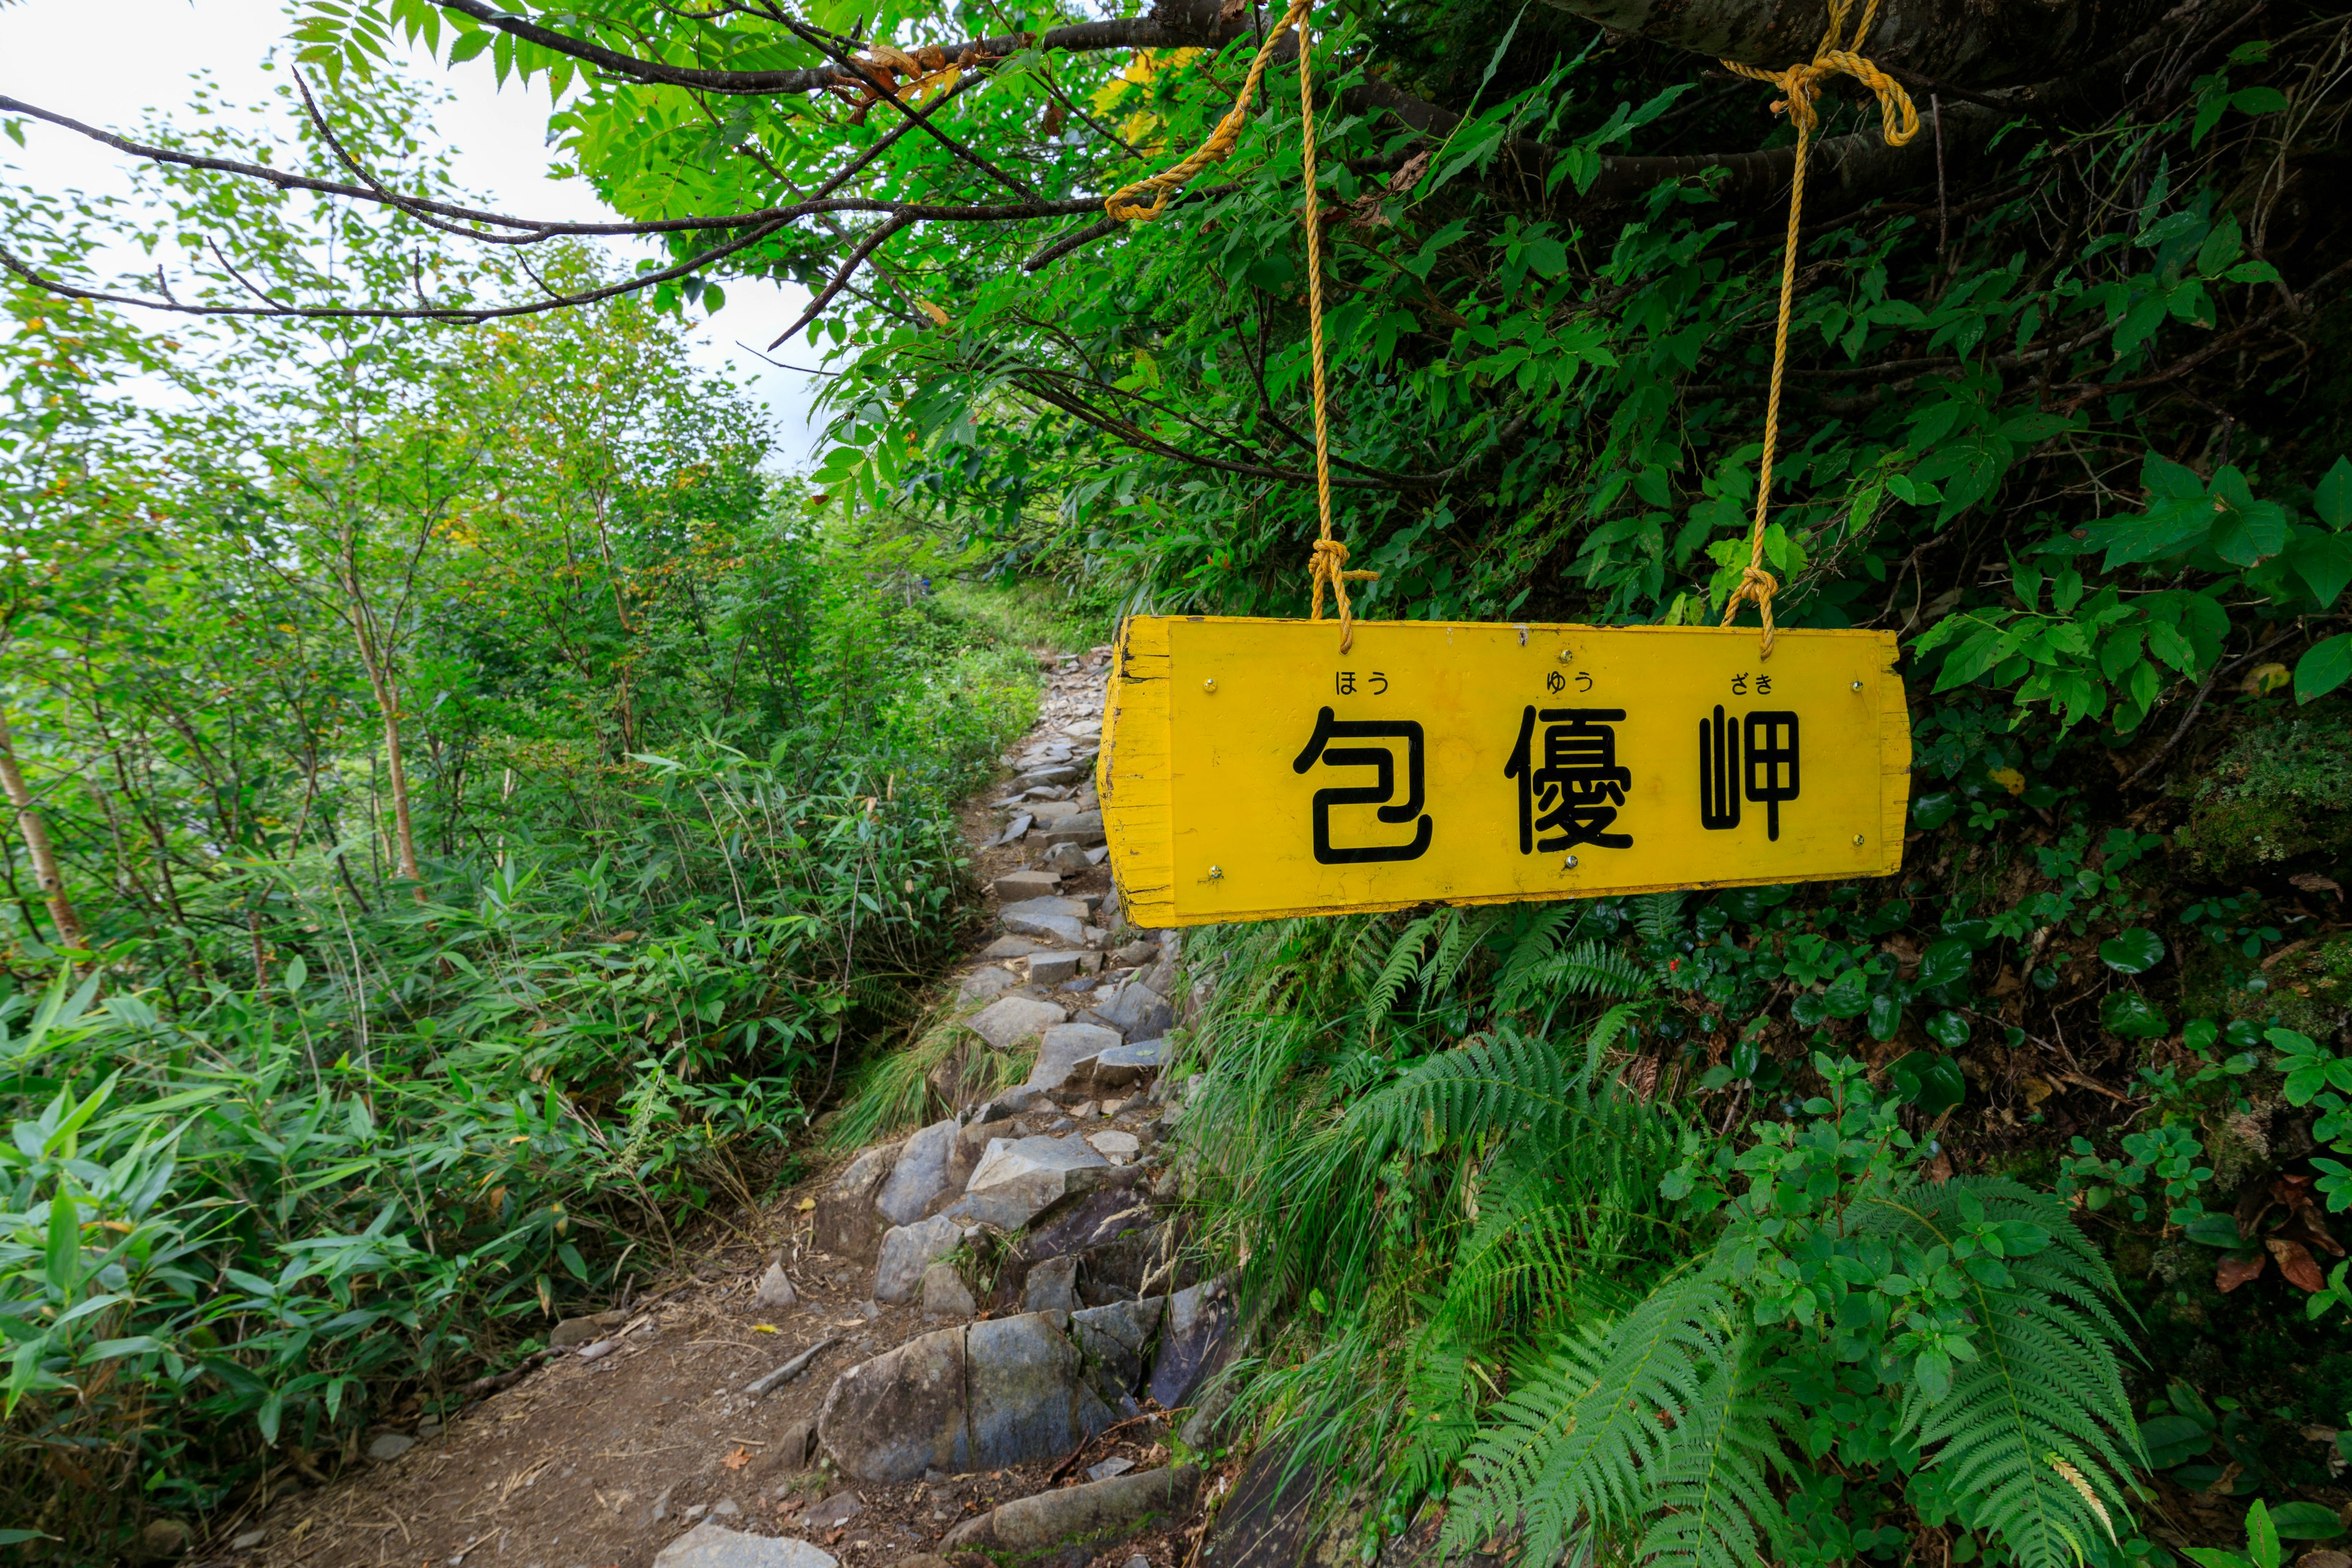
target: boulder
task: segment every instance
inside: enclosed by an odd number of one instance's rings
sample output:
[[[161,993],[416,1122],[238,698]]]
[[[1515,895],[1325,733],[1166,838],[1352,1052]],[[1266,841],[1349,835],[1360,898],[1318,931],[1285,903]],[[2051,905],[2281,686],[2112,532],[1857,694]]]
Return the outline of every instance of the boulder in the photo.
[[[953,1265],[936,1261],[925,1269],[921,1283],[922,1308],[926,1314],[970,1319],[977,1313],[977,1304],[970,1289]]]
[[[1222,1363],[1233,1315],[1223,1279],[1213,1279],[1178,1292],[1170,1298],[1159,1351],[1150,1371],[1150,1392],[1163,1408],[1173,1409],[1187,1403],[1206,1375]]]
[[[919,1479],[929,1469],[954,1472],[995,1468],[1063,1455],[1110,1424],[1114,1417],[1086,1380],[1084,1360],[1064,1332],[1065,1319],[1059,1313],[1028,1313],[928,1333],[844,1373],[828,1394],[818,1421],[821,1439],[845,1475],[871,1483],[899,1484]]]
[[[1081,847],[1103,843],[1105,839],[1104,819],[1098,811],[1076,812],[1058,822],[1045,823],[1044,839],[1050,846],[1068,844]]]
[[[941,1552],[970,1552],[983,1553],[994,1562],[1016,1563],[1050,1556],[1091,1556],[1114,1541],[1181,1516],[1190,1507],[1199,1486],[1199,1470],[1184,1466],[1122,1475],[1022,1498],[956,1526],[940,1543]]]
[[[1032,983],[1041,984],[1059,984],[1076,976],[1087,956],[1082,951],[1038,952],[1029,956],[1028,975]]]
[[[1097,1056],[1088,1074],[1093,1083],[1100,1089],[1125,1089],[1155,1077],[1166,1063],[1169,1054],[1169,1041],[1164,1037],[1107,1048]]]
[[[1075,1290],[1078,1259],[1074,1254],[1046,1259],[1030,1269],[1024,1282],[1024,1310],[1032,1312],[1044,1311],[1075,1312],[1080,1306]]]
[[[1077,1137],[1058,1138],[1035,1136],[1013,1141],[993,1140],[971,1174],[963,1195],[943,1211],[943,1216],[966,1224],[986,1224],[1006,1231],[1019,1228],[1059,1199],[1098,1180],[1098,1173],[1110,1169],[1108,1162]]]
[[[875,1209],[892,1226],[907,1226],[920,1218],[947,1186],[950,1155],[959,1129],[956,1121],[950,1119],[932,1123],[910,1136],[901,1147],[890,1174],[875,1199]]]
[[[1064,1331],[1066,1321],[1060,1313],[1039,1312],[976,1322],[966,1330],[971,1468],[992,1468],[1068,1453],[1082,1441],[1112,1424],[1115,1416],[1087,1379],[1084,1359]]]
[[[1046,1093],[1064,1087],[1082,1065],[1123,1044],[1118,1033],[1099,1026],[1078,1023],[1058,1025],[1043,1032],[1038,1053],[1025,1086]]]
[[[845,1475],[868,1483],[898,1484],[919,1479],[927,1469],[963,1469],[970,1452],[966,1418],[964,1329],[958,1327],[922,1335],[842,1373],[827,1394],[818,1418],[818,1438]]]
[[[927,1269],[962,1241],[961,1226],[943,1215],[890,1229],[883,1238],[876,1272],[874,1300],[884,1302],[903,1303],[912,1300],[920,1289]]]
[[[1102,1172],[1098,1185],[1070,1197],[1033,1219],[1023,1239],[1022,1253],[1033,1264],[1054,1257],[1084,1252],[1108,1244],[1131,1231],[1140,1234],[1150,1231],[1154,1223],[1151,1211],[1137,1187],[1143,1172],[1130,1167]]]
[[[1095,1010],[1130,1039],[1151,1040],[1164,1037],[1174,1023],[1173,1010],[1162,994],[1139,980],[1132,979],[1123,984],[1113,998],[1095,1004]]]
[[[1003,995],[968,1021],[966,1025],[996,1049],[1011,1049],[1034,1040],[1045,1030],[1066,1020],[1067,1011],[1057,1005],[1022,995]]]
[[[1030,869],[1021,869],[1000,876],[992,882],[993,889],[1000,900],[1008,905],[1037,898],[1053,896],[1060,879],[1051,872]]]
[[[653,1568],[837,1568],[837,1559],[807,1542],[794,1537],[755,1535],[733,1531],[706,1521],[665,1548],[653,1559]]]
[[[1118,1302],[1073,1312],[1069,1336],[1084,1356],[1096,1388],[1111,1404],[1129,1399],[1142,1387],[1147,1368],[1147,1353],[1163,1314],[1165,1298],[1155,1296],[1144,1300]]]
[[[860,1154],[818,1194],[813,1218],[814,1240],[818,1249],[851,1259],[870,1256],[887,1226],[874,1209],[874,1200],[894,1168],[899,1146],[896,1143],[870,1149]]]
[[[973,970],[963,976],[959,984],[957,996],[959,1001],[983,1001],[994,999],[1018,984],[1018,978],[1006,969],[996,965],[989,965]]]

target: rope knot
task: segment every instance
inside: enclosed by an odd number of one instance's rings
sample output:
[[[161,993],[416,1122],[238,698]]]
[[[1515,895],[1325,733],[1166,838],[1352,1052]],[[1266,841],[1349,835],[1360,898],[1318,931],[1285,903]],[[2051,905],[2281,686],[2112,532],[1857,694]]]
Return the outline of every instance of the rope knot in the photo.
[[[1769,658],[1774,642],[1775,631],[1771,605],[1779,584],[1772,574],[1752,562],[1743,569],[1741,581],[1732,591],[1727,601],[1723,624],[1729,626],[1742,601],[1753,602],[1759,609],[1761,627],[1761,656]]]
[[[1352,647],[1352,609],[1345,584],[1349,581],[1378,581],[1380,574],[1370,570],[1347,570],[1349,549],[1345,542],[1327,536],[1312,541],[1309,571],[1312,588],[1311,618],[1320,620],[1323,615],[1323,595],[1327,584],[1330,587],[1342,632],[1339,651],[1345,655]]]

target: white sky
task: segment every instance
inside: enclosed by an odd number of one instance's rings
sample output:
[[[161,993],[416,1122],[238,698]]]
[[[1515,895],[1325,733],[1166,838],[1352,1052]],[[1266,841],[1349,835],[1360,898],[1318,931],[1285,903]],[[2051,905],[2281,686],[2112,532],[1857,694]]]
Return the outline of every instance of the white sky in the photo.
[[[12,6],[0,0],[0,92],[103,129],[129,134],[151,107],[167,118],[187,101],[194,72],[209,70],[235,105],[272,103],[271,89],[284,78],[263,73],[259,63],[282,38],[289,19],[276,0],[21,0]],[[498,87],[488,54],[450,71],[422,59],[417,74],[456,94],[436,115],[436,133],[454,151],[456,177],[469,189],[495,196],[502,210],[536,216],[581,219],[610,216],[584,182],[550,178],[544,85]],[[804,310],[808,294],[796,286],[729,279],[725,308],[700,330],[694,357],[706,367],[732,369],[771,415],[779,439],[774,460],[785,468],[806,468],[818,431],[810,411],[822,379],[772,368],[736,342],[763,344]],[[27,121],[26,148],[0,143],[36,189],[128,194],[127,159],[71,132]],[[779,357],[807,363],[797,340]]]

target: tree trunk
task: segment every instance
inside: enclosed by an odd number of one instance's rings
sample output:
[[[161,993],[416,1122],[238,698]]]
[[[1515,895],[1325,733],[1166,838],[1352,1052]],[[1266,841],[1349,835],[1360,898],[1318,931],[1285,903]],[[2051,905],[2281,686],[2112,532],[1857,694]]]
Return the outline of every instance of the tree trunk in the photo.
[[[383,721],[387,763],[387,775],[394,812],[398,874],[416,884],[415,896],[419,902],[425,901],[422,875],[416,855],[397,707],[397,695],[388,679],[378,675],[371,659],[370,678]]]
[[[2102,59],[2146,30],[2171,6],[2171,0],[1883,0],[1874,26],[1857,51],[1885,68],[1979,91],[2048,80]],[[1769,70],[1811,59],[1829,19],[1824,0],[1547,0],[1548,4],[1611,29]],[[1847,26],[1859,19],[1859,3]]]
[[[86,939],[77,912],[70,901],[50,838],[17,762],[4,711],[0,713],[0,784],[16,811],[19,828],[62,947],[77,949],[86,947]]]

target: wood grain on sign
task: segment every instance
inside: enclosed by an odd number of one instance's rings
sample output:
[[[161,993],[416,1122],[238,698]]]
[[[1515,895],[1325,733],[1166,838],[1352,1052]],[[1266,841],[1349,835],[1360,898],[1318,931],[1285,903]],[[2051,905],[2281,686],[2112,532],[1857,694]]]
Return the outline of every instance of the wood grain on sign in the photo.
[[[1097,777],[1112,858],[1129,919],[1145,928],[1401,907],[1427,902],[1477,903],[1884,875],[1899,870],[1909,789],[1910,727],[1893,632],[1782,630],[1768,660],[1753,629],[1359,621],[1352,651],[1341,656],[1335,623],[1211,617],[1135,617],[1119,636]]]

